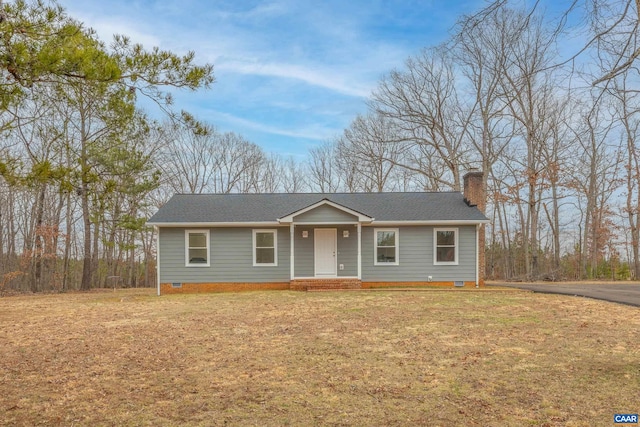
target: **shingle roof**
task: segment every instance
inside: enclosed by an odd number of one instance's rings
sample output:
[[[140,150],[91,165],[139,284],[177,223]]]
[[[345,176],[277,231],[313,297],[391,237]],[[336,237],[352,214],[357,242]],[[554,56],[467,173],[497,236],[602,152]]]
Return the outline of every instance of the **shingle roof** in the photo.
[[[321,201],[325,199],[372,217],[377,221],[450,221],[483,222],[487,219],[477,208],[468,206],[460,192],[413,192],[409,193],[315,193],[235,194],[176,194],[149,219],[148,223],[154,225],[188,223],[266,222],[273,221]]]

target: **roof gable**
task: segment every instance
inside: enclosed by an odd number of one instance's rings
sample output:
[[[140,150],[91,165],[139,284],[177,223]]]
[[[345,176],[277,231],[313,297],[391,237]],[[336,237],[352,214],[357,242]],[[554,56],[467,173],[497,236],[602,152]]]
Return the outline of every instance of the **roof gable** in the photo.
[[[333,202],[325,198],[316,203],[284,216],[277,220],[281,223],[287,223],[305,221],[304,214],[309,214],[316,210],[321,216],[330,217],[324,220],[326,221],[330,221],[334,215],[331,215],[331,210],[322,210],[321,207],[329,207],[346,214],[351,217],[350,221],[367,222],[371,222],[373,218],[342,205]]]

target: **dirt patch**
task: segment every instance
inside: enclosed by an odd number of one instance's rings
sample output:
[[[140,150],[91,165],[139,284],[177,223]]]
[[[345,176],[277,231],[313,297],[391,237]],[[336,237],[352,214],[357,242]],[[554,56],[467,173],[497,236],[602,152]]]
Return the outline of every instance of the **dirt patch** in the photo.
[[[154,297],[152,290],[121,290],[114,292],[0,298],[0,425],[267,425],[476,425],[480,426],[531,425],[610,425],[613,413],[640,411],[640,351],[637,341],[640,319],[639,309],[590,300],[517,292],[339,292],[305,293],[284,291]]]

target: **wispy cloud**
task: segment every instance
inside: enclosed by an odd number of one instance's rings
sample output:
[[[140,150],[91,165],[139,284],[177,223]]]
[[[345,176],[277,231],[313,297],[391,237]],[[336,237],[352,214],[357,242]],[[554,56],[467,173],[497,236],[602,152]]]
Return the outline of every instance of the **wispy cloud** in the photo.
[[[198,117],[222,128],[242,134],[261,144],[268,144],[271,151],[306,151],[306,145],[331,138],[342,131],[357,114],[366,111],[365,100],[376,86],[381,76],[395,67],[402,67],[405,59],[434,40],[442,40],[460,12],[471,12],[485,0],[467,0],[463,2],[440,2],[413,0],[372,1],[368,0],[255,0],[249,1],[227,0],[109,0],[57,0],[75,17],[94,29],[103,41],[110,44],[113,34],[123,34],[148,48],[155,46],[182,54],[190,50],[196,51],[196,61],[213,63],[217,82],[210,92],[176,94],[176,108],[186,108]]]
[[[298,80],[308,84],[321,87],[335,91],[342,94],[358,97],[367,97],[370,93],[371,88],[364,85],[346,81],[336,70],[326,69],[321,71],[316,68],[312,69],[308,66],[297,64],[275,63],[263,63],[232,61],[226,61],[219,64],[218,67],[226,72],[233,72]]]
[[[301,138],[311,140],[321,141],[330,137],[332,133],[326,129],[314,126],[300,129],[286,129],[270,125],[260,122],[249,120],[245,118],[235,116],[231,114],[219,111],[212,110],[208,110],[208,114],[219,119],[221,119],[230,124],[255,131],[262,132],[274,135],[278,135],[295,138]]]

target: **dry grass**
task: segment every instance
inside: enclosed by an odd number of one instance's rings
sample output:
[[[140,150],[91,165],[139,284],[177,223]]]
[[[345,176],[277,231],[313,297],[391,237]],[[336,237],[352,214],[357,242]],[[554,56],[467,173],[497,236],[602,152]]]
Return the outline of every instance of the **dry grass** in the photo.
[[[150,290],[0,297],[0,425],[146,425],[153,426],[196,425],[385,425],[571,426],[611,425],[614,413],[640,411],[640,311],[636,308],[586,299],[519,292],[441,292],[437,291],[297,293],[283,291],[155,297]]]

